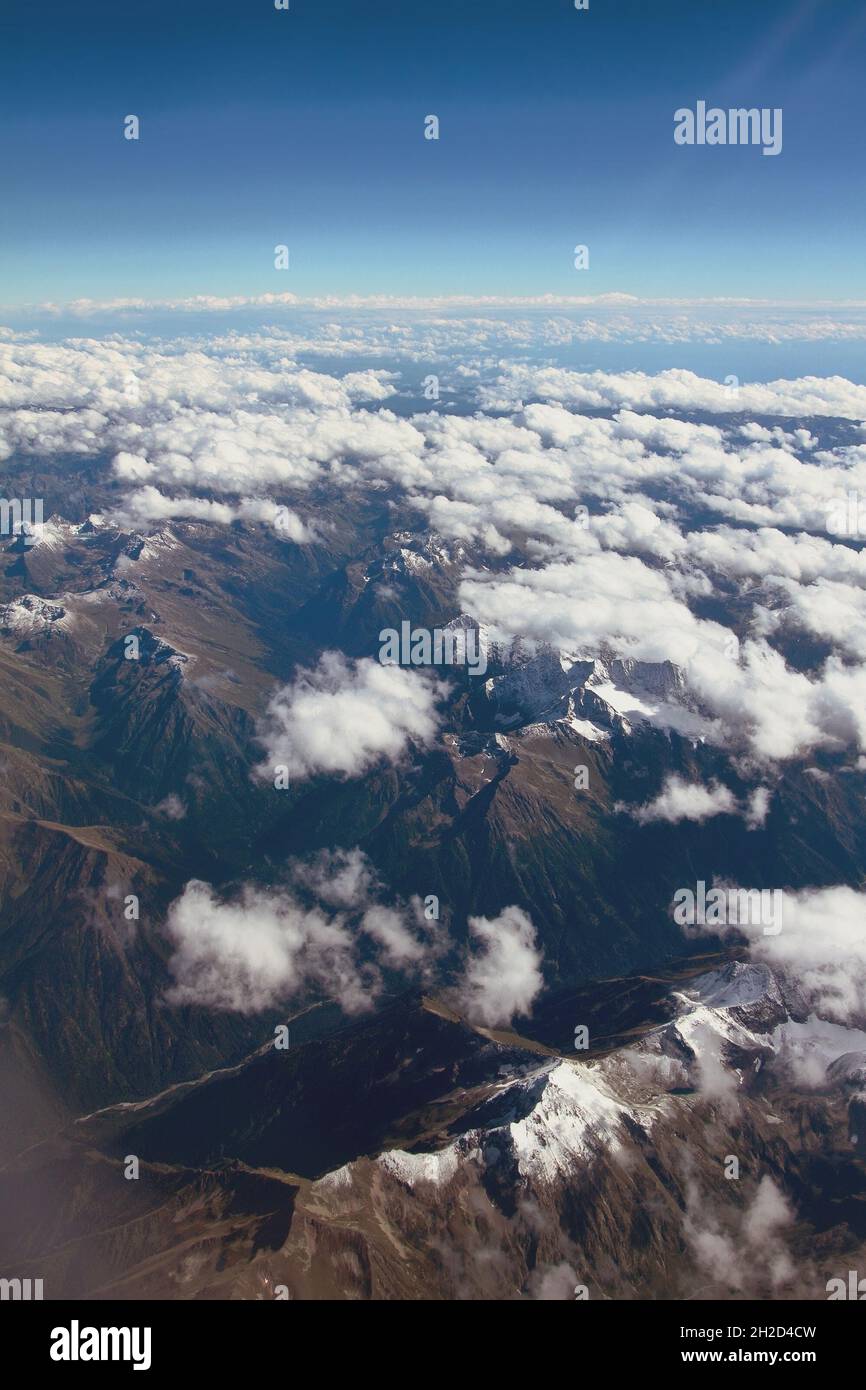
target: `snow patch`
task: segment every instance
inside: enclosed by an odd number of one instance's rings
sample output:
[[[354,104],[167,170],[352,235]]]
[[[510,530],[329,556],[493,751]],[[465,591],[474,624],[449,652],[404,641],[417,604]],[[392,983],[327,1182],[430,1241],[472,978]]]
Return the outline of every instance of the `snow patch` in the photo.
[[[42,599],[34,595],[27,595],[9,604],[0,606],[0,630],[18,635],[47,631],[56,629],[67,630],[74,625],[74,618],[61,604]]]

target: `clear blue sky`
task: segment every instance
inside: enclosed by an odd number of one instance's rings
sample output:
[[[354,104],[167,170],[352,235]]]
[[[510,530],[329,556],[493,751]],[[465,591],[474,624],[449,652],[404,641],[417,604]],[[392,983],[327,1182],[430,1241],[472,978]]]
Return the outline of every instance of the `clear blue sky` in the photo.
[[[560,0],[292,0],[289,12],[275,11],[272,0],[5,0],[0,21],[0,303],[120,296],[166,297],[199,293],[592,294],[618,289],[641,295],[738,295],[780,298],[865,298],[866,4],[847,0],[591,0],[588,13]],[[682,148],[673,143],[673,111],[701,99],[720,106],[783,107],[784,147],[777,159],[756,148]],[[570,254],[577,241],[590,245],[591,270],[576,272]],[[139,143],[122,139],[122,119],[131,112],[142,119]],[[286,274],[273,269],[273,245],[290,245],[292,266]],[[434,112],[442,122],[439,142],[423,140],[423,119]]]

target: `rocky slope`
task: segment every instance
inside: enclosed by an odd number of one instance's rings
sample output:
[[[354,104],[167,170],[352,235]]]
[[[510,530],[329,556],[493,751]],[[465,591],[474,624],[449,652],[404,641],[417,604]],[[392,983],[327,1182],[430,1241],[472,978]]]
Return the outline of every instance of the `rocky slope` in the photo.
[[[550,989],[657,964],[687,948],[668,911],[676,887],[707,874],[753,885],[859,883],[866,870],[866,830],[860,812],[866,781],[864,769],[789,765],[767,787],[769,814],[758,829],[735,813],[697,822],[639,824],[629,811],[657,795],[667,776],[724,783],[744,805],[760,778],[669,722],[669,710],[690,711],[677,669],[583,654],[491,648],[482,679],[451,668],[440,737],[393,767],[375,768],[362,779],[313,778],[281,793],[250,775],[261,754],[257,725],[278,683],[331,642],[375,658],[382,625],[447,623],[459,615],[455,585],[467,555],[430,534],[402,527],[384,495],[331,505],[319,540],[301,550],[258,528],[178,521],[146,538],[108,524],[111,484],[66,480],[69,519],[52,518],[38,546],[7,539],[0,585],[0,876],[0,990],[24,1035],[83,1106],[142,1096],[249,1051],[268,1023],[169,1007],[165,910],[193,877],[227,889],[239,881],[277,882],[289,857],[357,844],[395,895],[436,894],[445,906],[451,948],[442,961],[445,977],[462,950],[470,914],[494,915],[511,902],[531,905]],[[128,931],[119,908],[131,892],[142,900],[139,926]],[[586,786],[574,786],[577,768],[586,768]]]
[[[700,709],[673,665],[615,661],[608,653],[490,648],[483,678],[450,669],[438,737],[360,778],[314,776],[281,792],[251,774],[261,755],[260,722],[275,689],[328,646],[375,659],[382,627],[462,622],[457,585],[466,554],[414,528],[385,495],[319,507],[327,523],[303,552],[260,528],[179,521],[146,537],[110,524],[111,483],[81,476],[37,547],[5,539],[0,584],[0,1104],[18,1123],[3,1139],[2,1268],[48,1278],[55,1296],[262,1297],[421,1298],[569,1297],[584,1283],[593,1297],[796,1296],[812,1296],[834,1263],[854,1258],[864,1234],[861,1158],[866,1038],[821,1032],[820,1085],[804,1086],[789,1059],[813,1047],[811,1023],[795,990],[760,967],[701,958],[720,943],[687,941],[669,913],[675,889],[703,877],[759,886],[859,885],[866,874],[865,769],[830,754],[808,767],[793,761],[768,774],[700,740]],[[394,899],[438,896],[446,943],[423,999],[389,980],[389,1003],[357,1022],[344,1018],[321,986],[252,1015],[172,1003],[168,910],[194,878],[228,895],[242,884],[279,888],[290,860],[357,846]],[[517,1033],[490,1033],[456,1014],[447,989],[464,953],[471,916],[495,916],[512,903],[532,910],[546,990]],[[728,788],[732,809],[711,819],[641,821],[636,815],[672,777]],[[782,1242],[775,1265],[725,1258],[768,1219]],[[291,1049],[275,1052],[272,1029],[292,1014]],[[743,810],[762,789],[768,814],[752,825]],[[590,1028],[589,1054],[574,1051],[574,1028]],[[126,1154],[141,1160],[139,1180],[122,1177]],[[741,1178],[724,1177],[728,1155],[741,1159]]]
[[[304,1299],[820,1298],[827,1280],[866,1254],[866,1171],[849,1134],[846,1107],[862,1085],[866,1032],[826,1029],[806,1013],[795,986],[766,969],[731,958],[703,958],[654,978],[610,980],[590,1022],[591,1047],[580,1053],[562,1035],[586,1017],[586,998],[570,995],[551,1002],[531,1030],[561,1042],[474,1029],[437,1000],[406,997],[372,1020],[278,1051],[269,1043],[240,1065],[141,1102],[111,1107],[70,1124],[55,1116],[55,1136],[4,1164],[4,1241],[23,1273],[46,1277],[48,1296]],[[825,1075],[819,1084],[792,1086],[785,1057],[805,1029]],[[132,1154],[141,1161],[138,1179],[124,1178]]]

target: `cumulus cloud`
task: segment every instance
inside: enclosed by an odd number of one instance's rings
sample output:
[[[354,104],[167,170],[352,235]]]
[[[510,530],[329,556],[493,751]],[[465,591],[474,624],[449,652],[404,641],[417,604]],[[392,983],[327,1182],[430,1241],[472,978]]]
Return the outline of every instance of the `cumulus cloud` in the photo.
[[[191,881],[171,910],[166,928],[176,947],[170,966],[176,982],[167,995],[170,1003],[193,1004],[216,1010],[255,1014],[316,984],[337,998],[347,1012],[357,1012],[374,1002],[379,985],[371,971],[358,965],[354,940],[342,922],[317,910],[304,910],[292,897],[246,887],[235,901],[220,901],[207,883]]]
[[[355,778],[382,761],[397,762],[405,753],[410,743],[430,743],[437,729],[436,703],[443,693],[443,685],[419,673],[365,658],[353,663],[337,652],[325,652],[314,669],[302,669],[294,681],[273,695],[258,735],[267,750],[267,758],[258,770],[261,776],[272,777],[275,766],[286,767],[291,779],[302,780],[321,773]]]
[[[696,733],[719,745],[746,750],[763,761],[793,759],[816,749],[840,750],[866,747],[866,669],[830,657],[814,676],[792,668],[763,635],[741,641],[732,631],[716,621],[695,616],[669,572],[650,566],[638,557],[606,551],[533,569],[522,568],[501,574],[494,571],[468,571],[460,590],[460,604],[488,628],[494,640],[507,644],[518,636],[589,656],[604,649],[616,656],[651,662],[669,661],[681,668],[705,720],[692,722]],[[677,727],[669,708],[658,710],[659,721]]]
[[[749,829],[756,830],[761,828],[765,824],[772,798],[772,794],[769,787],[756,787],[750,794],[745,809],[745,818]]]
[[[787,1231],[794,1224],[794,1213],[785,1196],[770,1176],[765,1173],[746,1209],[716,1210],[713,1203],[691,1178],[686,1183],[687,1204],[684,1219],[684,1234],[698,1266],[711,1281],[730,1291],[755,1296],[774,1292],[791,1282],[797,1271],[785,1240]]]
[[[374,905],[365,912],[361,924],[361,930],[380,946],[384,962],[396,969],[403,969],[421,962],[426,954],[426,944],[418,939],[407,926],[406,921],[402,913],[388,906]]]
[[[495,918],[474,917],[469,919],[469,930],[476,944],[474,951],[467,957],[461,978],[453,993],[456,1006],[470,1021],[492,1027],[508,1025],[515,1016],[528,1014],[543,985],[541,954],[536,945],[535,928],[528,914],[516,906],[508,906]]]
[[[166,929],[175,949],[169,963],[174,982],[166,995],[170,1003],[252,1015],[311,992],[336,1000],[347,1013],[356,1014],[372,1007],[383,990],[383,969],[397,972],[405,979],[428,979],[430,970],[446,946],[437,924],[425,922],[417,904],[389,904],[378,899],[379,889],[370,863],[359,849],[323,851],[308,861],[291,861],[286,885],[268,888],[245,884],[233,896],[219,896],[210,884],[191,880],[169,910]]]
[[[630,813],[641,825],[659,821],[677,823],[684,820],[701,822],[720,814],[735,814],[737,809],[737,800],[728,788],[716,781],[706,785],[699,783],[690,783],[675,775],[671,775],[666,780],[658,796],[645,805],[630,809]]]
[[[358,847],[348,850],[322,850],[310,860],[291,860],[290,867],[293,879],[307,888],[319,900],[333,907],[347,909],[363,907],[371,900],[376,886],[376,879],[369,859]]]
[[[122,326],[177,314],[207,318],[257,315],[272,324],[295,323],[303,313],[312,339],[339,339],[331,315],[338,312],[344,336],[353,338],[354,354],[379,342],[393,351],[404,340],[432,340],[439,351],[422,353],[422,360],[431,361],[445,349],[484,345],[490,350],[528,350],[542,345],[561,346],[583,342],[624,343],[662,342],[676,344],[699,342],[717,344],[722,341],[797,342],[849,341],[866,339],[863,303],[857,301],[793,304],[743,298],[642,297],[616,291],[595,295],[463,295],[439,296],[344,295],[302,296],[287,292],[252,295],[194,295],[168,299],[118,298],[106,300],[82,298],[62,304],[51,302],[27,307],[27,318],[102,320]],[[28,336],[0,328],[0,338]]]
[[[614,809],[629,814],[642,825],[657,822],[678,823],[685,821],[703,822],[719,814],[742,815],[750,829],[758,829],[764,824],[769,808],[771,793],[767,787],[756,787],[742,803],[727,787],[714,780],[708,784],[689,782],[674,773],[666,778],[659,795],[644,805],[630,806],[618,803]]]
[[[753,956],[784,969],[796,980],[819,1016],[835,1021],[866,1022],[866,894],[847,886],[784,892],[783,928],[778,936],[760,936],[754,928],[747,928]]]
[[[617,654],[647,661],[673,660],[682,666],[708,642],[720,653],[729,634],[721,625],[698,621],[674,593],[668,575],[633,556],[598,551],[567,562],[556,562],[537,569],[521,568],[505,574],[469,570],[461,587],[460,601],[466,611],[474,613],[502,642],[521,635],[568,650],[595,651],[605,645],[619,649]]]
[[[745,920],[746,914],[733,914],[742,918],[726,925],[698,926],[690,930],[718,935],[746,936],[751,956],[790,977],[817,1015],[832,1022],[866,1024],[866,893],[842,884],[832,887],[780,891],[781,930],[766,933],[762,922]]]
[[[235,521],[263,522],[271,526],[279,537],[297,544],[306,544],[316,539],[316,529],[303,521],[296,511],[269,499],[255,498],[242,498],[235,504],[194,497],[167,497],[152,485],[145,485],[128,494],[121,504],[105,515],[104,520],[125,530],[147,531],[170,520],[184,519],[226,526]],[[131,455],[117,455],[115,469],[132,477]]]
[[[861,422],[866,414],[866,387],[833,376],[728,386],[685,371],[588,373],[515,361],[493,381],[497,347],[565,343],[577,329],[550,302],[551,316],[413,315],[308,318],[302,333],[278,329],[175,341],[112,337],[44,343],[25,335],[0,338],[0,456],[93,456],[120,487],[107,522],[136,532],[175,524],[268,526],[278,538],[301,546],[327,536],[327,521],[313,521],[312,488],[382,493],[473,556],[460,593],[460,605],[506,643],[515,636],[591,655],[601,650],[646,661],[672,661],[686,674],[687,698],[655,711],[656,722],[768,761],[800,757],[817,750],[866,750],[862,668],[866,663],[866,550],[831,531],[829,517],[840,501],[866,492],[866,446]],[[431,411],[410,416],[383,407],[399,390],[394,371],[357,367],[367,350],[379,363],[387,350],[437,360],[450,346],[480,402],[505,414]],[[350,371],[312,371],[296,355],[315,349],[352,360]],[[815,645],[813,665],[792,669],[783,653],[804,635]],[[312,761],[350,775],[356,761],[337,750]],[[765,422],[768,415],[809,417],[809,426]],[[640,304],[615,298],[610,310],[636,312]],[[416,707],[409,724],[426,725],[424,710]],[[202,311],[239,303],[204,300]],[[84,315],[105,307],[82,304]]]
[[[809,377],[792,381],[780,380],[764,384],[740,384],[734,389],[724,383],[709,380],[683,369],[671,369],[652,375],[640,372],[610,373],[599,371],[580,373],[561,368],[518,364],[508,366],[496,383],[482,394],[483,403],[492,408],[518,405],[528,398],[555,401],[582,409],[618,408],[625,405],[637,410],[667,408],[729,413],[742,411],[790,416],[829,415],[861,419],[866,415],[866,389],[840,377]]]

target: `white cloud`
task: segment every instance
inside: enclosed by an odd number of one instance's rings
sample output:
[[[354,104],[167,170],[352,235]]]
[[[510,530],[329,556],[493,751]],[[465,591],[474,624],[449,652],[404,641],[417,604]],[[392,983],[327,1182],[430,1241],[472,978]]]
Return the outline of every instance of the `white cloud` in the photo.
[[[492,1027],[508,1025],[516,1015],[528,1014],[543,985],[541,954],[536,945],[536,932],[530,917],[517,906],[508,906],[495,918],[474,917],[469,919],[469,930],[477,945],[475,951],[467,957],[462,976],[454,992],[455,1005],[470,1021]]]
[[[372,1006],[381,983],[373,966],[359,964],[356,943],[343,918],[329,916],[317,908],[303,908],[291,894],[245,887],[234,901],[221,901],[207,883],[192,880],[170,910],[166,928],[176,947],[169,966],[176,982],[166,997],[174,1004],[192,1004],[216,1010],[249,1013],[260,1012],[309,988],[318,987],[351,1014]]]
[[[231,897],[219,897],[210,885],[193,879],[169,910],[166,929],[175,949],[169,964],[174,983],[166,996],[171,1003],[246,1014],[256,1013],[314,991],[337,1001],[348,1014],[371,1008],[383,989],[382,969],[396,972],[405,979],[426,980],[448,943],[438,924],[425,922],[416,900],[407,905],[384,903],[370,862],[358,847],[347,850],[323,850],[307,861],[295,860],[288,863],[289,883],[271,889],[245,884]]]
[[[556,562],[537,569],[520,568],[504,574],[488,571],[468,571],[460,590],[460,604],[489,629],[494,640],[506,643],[518,636],[590,656],[605,647],[617,656],[655,662],[670,660],[685,672],[687,684],[706,716],[700,734],[714,743],[747,751],[764,761],[791,759],[817,749],[866,748],[866,668],[830,659],[815,677],[792,669],[764,637],[739,642],[728,629],[714,621],[697,618],[679,595],[673,574],[644,563],[640,558],[609,552],[588,553],[567,563]]]
[[[618,654],[648,661],[672,660],[683,666],[707,644],[721,655],[728,632],[721,625],[697,620],[674,593],[668,575],[633,556],[597,551],[565,562],[555,562],[538,569],[520,568],[508,573],[468,571],[461,588],[460,603],[491,629],[496,638],[506,641],[517,634],[570,650],[597,650],[605,643],[619,648]]]
[[[361,922],[361,930],[380,946],[384,962],[395,969],[403,969],[419,964],[425,958],[426,946],[408,929],[404,916],[393,908],[382,905],[373,905],[365,912]]]
[[[289,292],[252,295],[198,295],[158,299],[135,297],[105,299],[81,298],[65,303],[48,302],[14,310],[15,316],[117,319],[118,324],[140,321],[147,316],[175,314],[209,316],[255,313],[273,323],[283,315],[296,318],[300,311],[339,312],[343,323],[349,315],[380,312],[391,331],[406,330],[406,319],[418,336],[420,315],[431,315],[454,336],[470,311],[481,310],[499,340],[515,337],[520,344],[567,344],[574,341],[687,343],[693,341],[716,343],[729,339],[769,342],[864,339],[863,301],[818,301],[794,303],[731,297],[641,297],[621,290],[594,295],[455,295],[445,296],[341,295],[300,296]],[[532,315],[524,322],[514,320],[520,310]],[[489,319],[497,311],[506,316],[499,321]],[[473,323],[476,338],[484,323]],[[540,310],[556,316],[544,319]],[[0,338],[13,331],[0,329]],[[322,332],[333,326],[326,321]]]
[[[743,802],[738,801],[730,789],[715,780],[708,784],[689,782],[675,774],[670,773],[657,797],[644,805],[634,806],[618,802],[614,809],[630,815],[641,824],[660,822],[678,823],[684,821],[703,822],[719,814],[741,815],[750,830],[760,829],[765,822],[769,809],[771,793],[768,787],[756,787]]]
[[[754,789],[749,797],[745,812],[748,828],[754,830],[761,828],[765,824],[769,809],[772,795],[770,789],[762,786]]]
[[[111,459],[120,497],[106,518],[123,529],[147,531],[167,522],[271,527],[279,538],[298,545],[328,537],[328,522],[311,520],[313,486],[339,494],[382,492],[416,511],[447,542],[458,541],[476,564],[464,574],[460,606],[508,640],[513,635],[594,654],[603,646],[622,656],[675,662],[687,675],[689,710],[662,712],[670,727],[770,760],[866,744],[860,669],[866,658],[866,553],[827,535],[829,508],[854,491],[866,496],[866,446],[851,428],[829,449],[820,428],[759,424],[747,412],[864,418],[866,388],[836,377],[742,384],[734,401],[725,385],[685,372],[586,373],[515,363],[491,386],[497,343],[564,343],[575,326],[551,316],[399,314],[320,315],[299,334],[277,330],[171,342],[113,336],[46,344],[27,337],[0,339],[0,455],[20,452],[51,460],[73,454]],[[398,390],[393,373],[379,369],[313,372],[292,354],[316,346],[361,360],[365,345],[379,363],[391,343],[407,354],[455,349],[486,402],[505,391],[508,418],[434,410],[408,418],[379,405]],[[833,657],[820,669],[792,670],[780,654],[788,638],[807,634]],[[728,413],[736,403],[737,422],[677,419],[672,411]],[[731,655],[733,634],[719,620],[727,611],[738,615],[739,657]],[[357,761],[336,752],[322,764],[338,772]],[[610,310],[638,312],[639,303],[617,301]],[[608,409],[610,418],[579,414],[583,408]],[[699,530],[689,523],[696,509],[705,517]],[[531,393],[546,399],[521,405]]]
[[[798,983],[819,1016],[838,1022],[866,1021],[866,894],[846,886],[784,892],[783,929],[778,936],[759,935],[753,928],[748,929],[753,957],[784,968]]]
[[[126,530],[149,531],[154,525],[160,526],[167,520],[179,519],[208,522],[212,524],[227,525],[236,520],[265,523],[272,527],[278,537],[299,544],[306,544],[316,539],[315,528],[305,523],[295,510],[267,499],[242,498],[235,504],[194,497],[182,498],[167,498],[155,487],[149,485],[137,489],[112,511],[105,514],[105,521]],[[130,456],[118,455],[128,461]]]
[[[322,902],[336,908],[349,909],[365,907],[372,899],[376,885],[374,873],[367,857],[358,847],[348,850],[322,850],[310,860],[293,860],[290,864],[293,880],[307,888]]]
[[[690,783],[672,773],[666,780],[659,795],[646,805],[630,809],[630,813],[641,825],[657,821],[676,823],[684,820],[701,822],[720,814],[736,814],[738,807],[737,800],[728,788],[717,782],[706,785],[699,783]]]
[[[751,957],[790,976],[819,1017],[837,1022],[866,1023],[866,893],[844,885],[785,891],[781,894],[781,931],[767,934],[761,924],[744,920],[727,927],[715,925],[688,929],[713,934],[742,934],[748,938]]]
[[[290,778],[300,780],[322,773],[356,777],[383,761],[398,761],[411,743],[430,743],[437,729],[436,704],[442,693],[443,685],[416,672],[366,659],[351,663],[338,652],[325,652],[315,669],[302,670],[293,682],[273,695],[260,731],[260,740],[267,748],[267,759],[258,770],[261,776],[273,777],[274,766],[287,766]]]
[[[859,419],[866,417],[866,388],[839,377],[816,377],[739,385],[736,390],[721,382],[700,377],[685,369],[671,369],[652,375],[641,372],[613,373],[598,371],[583,373],[561,368],[516,364],[507,366],[496,384],[482,392],[482,402],[490,408],[516,407],[528,398],[558,402],[581,409],[613,408],[698,410],[726,413],[743,411],[790,416],[829,415]]]
[[[688,1041],[695,1054],[695,1079],[702,1098],[716,1107],[725,1118],[730,1119],[736,1113],[738,1106],[739,1075],[727,1062],[723,1054],[723,1043],[716,1029],[708,1024],[695,1023],[689,1034]]]
[[[700,1191],[692,1178],[686,1181],[686,1208],[684,1216],[684,1233],[697,1263],[713,1283],[734,1291],[760,1296],[790,1283],[797,1271],[785,1241],[785,1233],[794,1223],[794,1214],[785,1196],[769,1175],[764,1173],[745,1212],[727,1202],[724,1209],[715,1210],[712,1198]]]

